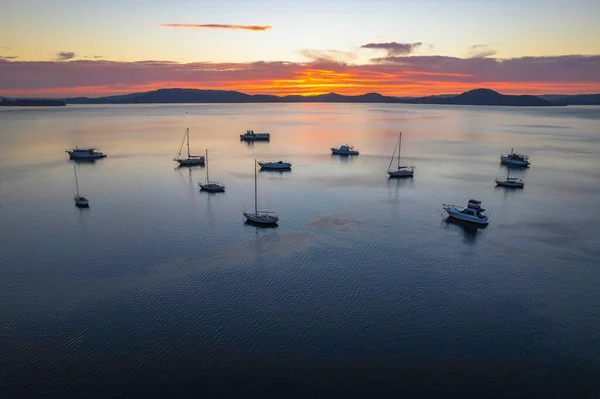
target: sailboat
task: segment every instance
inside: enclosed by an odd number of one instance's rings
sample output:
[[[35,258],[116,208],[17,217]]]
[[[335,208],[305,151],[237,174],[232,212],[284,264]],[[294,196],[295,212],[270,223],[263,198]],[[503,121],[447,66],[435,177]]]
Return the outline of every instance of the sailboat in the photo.
[[[199,183],[201,190],[213,192],[224,192],[226,187],[222,184],[217,182],[211,182],[209,179],[209,169],[208,158],[207,149],[205,153],[206,171],[206,182],[204,183]]]
[[[190,155],[189,134],[189,127],[185,134],[180,147],[178,154],[174,160],[178,162],[180,166],[204,165],[205,161],[204,156],[200,156]],[[180,158],[184,143],[186,142],[187,138],[187,158],[185,159]]]
[[[243,212],[243,214],[249,222],[251,222],[262,225],[276,225],[278,221],[278,216],[271,212],[266,212],[264,211],[258,212],[257,201],[257,163],[255,158],[254,166],[255,168],[254,180],[255,184],[254,191],[254,213]]]
[[[74,163],[73,168],[74,166],[74,171],[76,187],[76,193],[74,197],[74,201],[76,206],[79,207],[89,207],[89,203],[88,199],[82,196],[80,196],[79,192],[77,175],[75,165]]]
[[[507,176],[505,180],[503,180],[496,178],[495,181],[498,186],[510,187],[515,188],[523,188],[524,186],[524,181],[520,178],[511,178],[510,175],[510,168],[509,166]]]
[[[397,144],[394,149],[390,163],[388,167],[388,173],[389,177],[393,178],[398,177],[413,177],[414,173],[414,166],[401,166],[400,159],[401,143],[401,139],[402,133],[400,133]],[[395,170],[392,169],[392,165],[396,151],[396,147],[398,148],[397,165],[397,169]]]

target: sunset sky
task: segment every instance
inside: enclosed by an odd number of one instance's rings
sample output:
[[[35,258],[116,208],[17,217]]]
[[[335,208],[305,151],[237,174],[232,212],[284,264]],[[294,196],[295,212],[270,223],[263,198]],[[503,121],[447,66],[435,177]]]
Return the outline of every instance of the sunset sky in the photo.
[[[401,96],[456,93],[479,87],[488,87],[507,94],[600,93],[600,0],[315,0],[102,0],[0,0],[0,96],[43,97],[99,96],[174,87],[237,90],[252,94],[319,94],[323,93],[358,94],[370,92]]]

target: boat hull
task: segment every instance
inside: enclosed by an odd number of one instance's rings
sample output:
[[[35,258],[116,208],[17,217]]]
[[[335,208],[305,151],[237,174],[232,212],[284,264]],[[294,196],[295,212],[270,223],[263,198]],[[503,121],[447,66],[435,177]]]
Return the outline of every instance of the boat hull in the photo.
[[[278,217],[273,215],[264,214],[260,214],[244,213],[243,214],[249,222],[250,222],[261,225],[276,225],[278,221]]]
[[[446,209],[446,211],[449,217],[458,220],[475,224],[480,225],[488,225],[490,221],[486,218],[480,218],[464,214],[457,210],[451,209]]]
[[[240,140],[253,141],[266,141],[270,140],[270,134],[256,134],[252,136],[243,134],[240,135]]]
[[[500,156],[501,163],[508,165],[524,167],[528,167],[531,163],[528,161],[512,159],[508,157],[504,157]]]
[[[507,187],[512,188],[524,188],[524,182],[518,182],[508,181],[496,179],[495,181],[497,186]]]
[[[75,205],[80,208],[85,208],[89,207],[89,202],[86,198],[78,196],[75,196],[74,199]]]
[[[289,163],[280,163],[282,164],[276,163],[264,163],[258,162],[259,166],[260,164],[261,169],[274,170],[290,170],[292,165]]]
[[[207,183],[199,183],[201,190],[211,192],[224,192],[226,187],[220,184],[212,183],[205,184]]]
[[[332,154],[335,155],[359,155],[359,152],[357,151],[348,151],[331,148]]]
[[[412,170],[399,170],[395,171],[388,171],[388,173],[389,177],[394,178],[400,178],[413,177],[414,175],[414,171]]]
[[[179,159],[175,160],[179,163],[180,166],[204,165],[205,161],[204,157],[200,157],[202,158],[192,159]]]
[[[80,154],[71,152],[67,152],[69,155],[70,159],[81,160],[92,160],[104,158],[107,156],[104,154]]]

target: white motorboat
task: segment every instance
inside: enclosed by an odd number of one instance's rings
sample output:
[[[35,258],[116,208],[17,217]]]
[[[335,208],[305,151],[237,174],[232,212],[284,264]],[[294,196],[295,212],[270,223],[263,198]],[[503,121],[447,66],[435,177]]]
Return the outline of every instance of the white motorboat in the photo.
[[[256,133],[252,130],[247,130],[245,134],[241,134],[240,137],[241,140],[256,141],[265,140],[263,141],[270,140],[270,133]]]
[[[292,165],[291,163],[282,161],[279,161],[275,162],[258,162],[259,166],[260,165],[261,169],[274,170],[290,170]]]
[[[341,155],[359,155],[359,151],[358,150],[354,150],[354,147],[347,144],[343,145],[338,148],[331,148],[332,154]]]
[[[204,191],[215,192],[224,192],[226,187],[222,184],[218,182],[211,182],[209,179],[209,169],[208,156],[207,149],[205,153],[206,175],[206,181],[203,183],[199,183],[200,189]]]
[[[501,163],[509,165],[516,166],[526,167],[530,165],[529,158],[528,156],[522,154],[514,153],[514,151],[511,147],[511,153],[506,155],[502,154],[500,158],[501,159]]]
[[[190,155],[189,134],[189,128],[187,128],[178,153],[174,160],[178,162],[180,166],[184,166],[205,165],[205,156]],[[185,144],[187,139],[187,158],[181,158],[181,153],[183,148],[184,142]]]
[[[508,187],[515,188],[523,188],[524,186],[524,181],[520,178],[511,178],[510,175],[510,168],[508,168],[508,171],[506,179],[502,179],[496,178],[495,181],[498,186]]]
[[[394,152],[390,161],[388,168],[388,174],[390,178],[403,177],[414,177],[414,166],[401,165],[400,159],[401,145],[401,139],[402,133],[400,133],[397,144],[394,148]],[[397,164],[397,168],[393,170],[392,168],[392,164],[396,150],[396,146],[398,149]]]
[[[81,148],[77,147],[74,149],[65,151],[69,154],[70,159],[81,160],[93,160],[102,158],[106,157],[106,154],[96,151],[92,148]]]
[[[78,181],[75,164],[74,166],[73,164],[74,170],[75,179],[76,187],[76,193],[74,196],[74,201],[76,206],[79,207],[89,207],[89,202],[87,198],[79,194]]]
[[[254,213],[243,212],[243,214],[249,222],[255,223],[261,225],[276,225],[278,221],[278,216],[272,212],[258,211],[257,200],[257,174],[256,159],[255,162],[255,169],[254,180],[255,184],[254,191]]]
[[[449,205],[443,204],[443,208],[447,213],[450,218],[452,218],[481,225],[485,225],[489,224],[488,216],[485,211],[485,209],[481,208],[481,201],[470,199],[466,208],[454,205]]]

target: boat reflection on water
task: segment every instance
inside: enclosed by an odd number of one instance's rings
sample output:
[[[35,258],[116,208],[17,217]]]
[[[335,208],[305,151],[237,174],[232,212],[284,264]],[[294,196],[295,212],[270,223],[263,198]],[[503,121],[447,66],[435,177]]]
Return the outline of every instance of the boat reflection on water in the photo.
[[[472,223],[455,219],[450,217],[446,217],[442,222],[442,225],[446,228],[456,230],[455,226],[459,228],[462,232],[464,242],[470,244],[474,244],[479,237],[480,237],[487,225],[479,225]]]
[[[279,227],[278,224],[270,224],[260,223],[254,222],[248,219],[246,219],[246,220],[244,223],[245,225],[260,228],[275,228]]]

